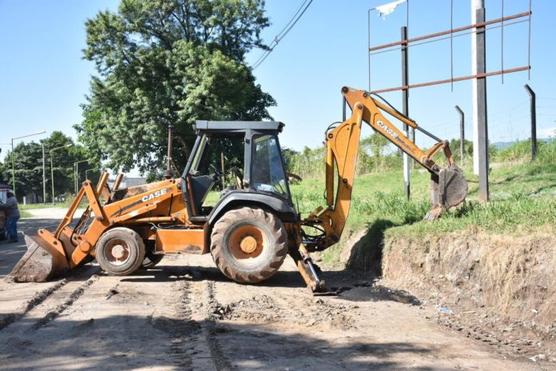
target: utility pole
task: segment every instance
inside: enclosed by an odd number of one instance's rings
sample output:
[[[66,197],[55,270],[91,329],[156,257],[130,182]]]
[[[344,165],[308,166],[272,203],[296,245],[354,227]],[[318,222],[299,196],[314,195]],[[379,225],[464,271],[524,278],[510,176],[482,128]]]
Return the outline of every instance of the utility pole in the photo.
[[[530,95],[530,112],[531,118],[530,116],[531,126],[531,160],[534,161],[536,157],[537,153],[537,143],[536,120],[536,94],[528,84],[525,84],[524,87]]]
[[[404,88],[402,90],[402,111],[405,116],[409,116],[408,107],[409,102],[408,73],[408,49],[407,38],[408,40],[407,26],[401,26],[401,49],[402,81],[402,85]],[[410,166],[410,158],[404,151],[403,156],[403,168],[404,190],[407,199],[409,200],[411,195]],[[404,123],[403,128],[406,136],[410,138],[408,125]],[[412,139],[414,142],[414,132],[412,129]]]
[[[476,38],[476,62],[477,74],[482,76],[474,79],[476,82],[476,96],[474,101],[476,106],[477,112],[476,132],[474,134],[477,138],[477,147],[474,147],[474,155],[477,154],[479,182],[479,199],[484,202],[489,201],[489,182],[488,178],[489,164],[488,141],[487,101],[487,91],[486,76],[483,75],[486,73],[486,29],[484,25],[485,18],[485,7],[476,10],[476,21],[484,26],[476,27],[475,40]]]
[[[463,165],[464,155],[464,151],[465,131],[464,125],[465,123],[465,116],[463,110],[457,105],[455,105],[455,108],[458,112],[460,116],[460,160]]]

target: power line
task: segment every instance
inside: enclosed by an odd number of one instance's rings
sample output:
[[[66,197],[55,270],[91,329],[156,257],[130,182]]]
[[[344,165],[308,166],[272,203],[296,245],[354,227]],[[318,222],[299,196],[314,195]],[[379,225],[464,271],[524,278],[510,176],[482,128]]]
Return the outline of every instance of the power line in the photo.
[[[269,47],[255,62],[252,68],[253,70],[260,66],[264,61],[271,53],[278,44],[289,32],[296,24],[299,20],[304,14],[313,1],[314,0],[304,0],[298,8],[296,12],[288,22],[282,29],[273,39]]]

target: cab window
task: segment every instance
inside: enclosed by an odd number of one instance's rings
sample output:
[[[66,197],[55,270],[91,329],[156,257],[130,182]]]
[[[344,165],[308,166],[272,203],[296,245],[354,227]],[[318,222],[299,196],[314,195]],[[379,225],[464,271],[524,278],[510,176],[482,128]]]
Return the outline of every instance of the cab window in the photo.
[[[286,177],[277,138],[271,135],[259,136],[254,141],[254,145],[251,176],[251,182],[254,189],[263,192],[270,192],[288,198],[289,196]]]

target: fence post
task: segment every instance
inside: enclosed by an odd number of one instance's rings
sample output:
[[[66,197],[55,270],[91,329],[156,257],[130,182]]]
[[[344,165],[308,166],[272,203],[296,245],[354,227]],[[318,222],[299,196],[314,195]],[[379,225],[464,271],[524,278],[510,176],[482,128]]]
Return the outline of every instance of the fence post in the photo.
[[[524,87],[530,95],[530,112],[531,118],[530,116],[531,132],[531,161],[535,160],[537,153],[537,143],[536,120],[536,94],[528,84],[525,84]]]
[[[464,150],[465,130],[464,126],[465,120],[465,116],[463,110],[457,105],[455,105],[455,108],[458,112],[460,116],[460,160],[463,165],[464,155]]]

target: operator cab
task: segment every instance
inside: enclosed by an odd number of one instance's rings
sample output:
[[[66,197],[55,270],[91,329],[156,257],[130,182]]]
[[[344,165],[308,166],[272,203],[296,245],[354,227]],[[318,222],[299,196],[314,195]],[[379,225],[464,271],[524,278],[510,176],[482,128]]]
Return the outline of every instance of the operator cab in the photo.
[[[209,121],[196,121],[197,138],[183,175],[185,187],[183,191],[191,222],[205,223],[213,211],[228,197],[244,197],[248,194],[264,195],[274,200],[268,200],[273,203],[279,202],[292,206],[290,191],[278,138],[278,133],[283,129],[283,124],[279,122]]]

